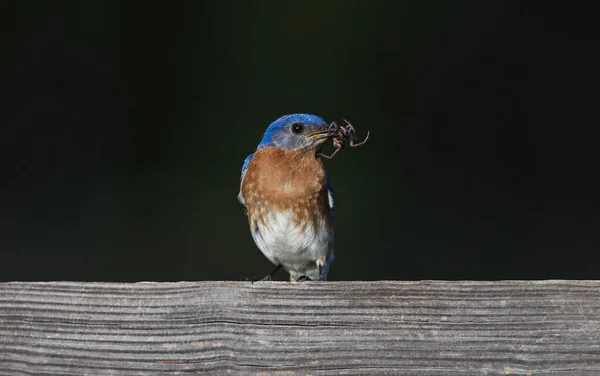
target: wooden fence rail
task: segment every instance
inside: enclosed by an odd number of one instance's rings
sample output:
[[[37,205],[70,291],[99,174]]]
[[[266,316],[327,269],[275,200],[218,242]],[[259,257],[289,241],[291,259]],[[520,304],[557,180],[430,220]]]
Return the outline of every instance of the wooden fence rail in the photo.
[[[551,281],[454,282],[440,281],[401,282],[307,282],[301,283],[261,282],[95,283],[82,282],[0,283],[0,375],[220,375],[224,374],[271,375],[600,375],[600,281]]]

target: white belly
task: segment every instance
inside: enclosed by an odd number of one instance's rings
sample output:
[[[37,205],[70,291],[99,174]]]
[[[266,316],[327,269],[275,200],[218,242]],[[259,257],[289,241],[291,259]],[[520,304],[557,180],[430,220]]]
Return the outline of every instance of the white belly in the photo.
[[[293,211],[277,211],[271,210],[265,212],[265,221],[256,221],[256,228],[251,231],[254,240],[258,247],[269,260],[276,264],[281,264],[295,278],[305,275],[314,280],[319,276],[317,264],[317,259],[325,259],[332,247],[333,241],[333,231],[323,226],[299,225],[293,219]]]

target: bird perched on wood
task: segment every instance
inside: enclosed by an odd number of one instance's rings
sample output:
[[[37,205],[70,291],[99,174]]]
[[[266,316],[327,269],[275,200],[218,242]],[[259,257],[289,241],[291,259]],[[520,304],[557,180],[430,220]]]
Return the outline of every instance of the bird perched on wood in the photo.
[[[289,272],[291,281],[304,280],[326,280],[329,267],[334,258],[333,245],[334,232],[332,226],[333,202],[333,194],[329,178],[319,155],[321,147],[331,134],[325,121],[318,116],[306,114],[294,114],[281,117],[269,125],[255,152],[247,157],[243,163],[238,200],[246,207],[252,237],[260,250],[277,267],[264,279],[268,279],[282,267]]]

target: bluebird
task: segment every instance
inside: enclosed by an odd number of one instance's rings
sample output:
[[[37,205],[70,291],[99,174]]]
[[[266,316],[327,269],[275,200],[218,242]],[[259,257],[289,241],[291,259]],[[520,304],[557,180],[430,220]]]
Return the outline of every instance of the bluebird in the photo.
[[[326,280],[330,264],[334,259],[333,242],[334,235],[332,220],[334,200],[330,181],[319,154],[322,145],[328,138],[328,126],[324,120],[318,116],[306,114],[284,115],[269,125],[255,152],[246,158],[242,167],[239,200],[246,208],[251,234],[255,243],[262,253],[277,267],[265,279],[269,278],[282,267],[289,273],[291,281],[306,280]]]

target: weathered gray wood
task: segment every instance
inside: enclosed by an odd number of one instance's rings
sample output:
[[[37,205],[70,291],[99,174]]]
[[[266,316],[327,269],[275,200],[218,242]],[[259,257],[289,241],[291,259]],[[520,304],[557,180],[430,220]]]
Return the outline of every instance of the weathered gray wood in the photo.
[[[203,374],[300,375],[376,374],[429,375],[600,375],[600,281],[531,281],[463,282],[423,281],[419,282],[311,282],[305,283],[247,282],[147,283],[123,284],[58,282],[46,283],[0,283],[0,375],[180,375]]]

